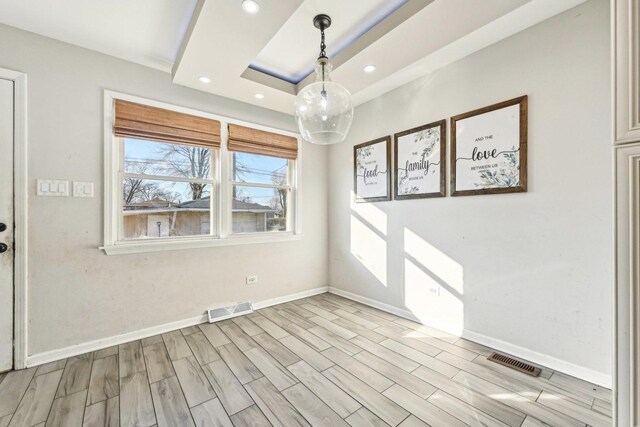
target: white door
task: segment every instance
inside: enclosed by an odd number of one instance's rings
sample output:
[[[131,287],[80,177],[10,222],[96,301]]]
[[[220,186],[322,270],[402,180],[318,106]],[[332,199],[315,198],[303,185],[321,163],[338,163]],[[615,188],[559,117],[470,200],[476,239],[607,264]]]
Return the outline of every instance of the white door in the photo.
[[[0,79],[0,372],[10,370],[13,366],[13,309],[14,301],[13,294],[14,290],[13,283],[14,270],[13,237],[14,224],[13,191],[13,159],[14,137],[14,85],[12,81]]]

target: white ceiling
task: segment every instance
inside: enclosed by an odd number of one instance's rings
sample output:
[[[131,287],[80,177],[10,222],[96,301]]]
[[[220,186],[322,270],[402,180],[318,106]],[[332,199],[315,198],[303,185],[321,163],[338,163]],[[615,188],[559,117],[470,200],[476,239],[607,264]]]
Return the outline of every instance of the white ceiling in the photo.
[[[251,66],[281,77],[290,82],[297,83],[312,72],[314,63],[319,54],[320,34],[319,30],[313,26],[311,18],[321,13],[336,17],[331,26],[326,32],[327,55],[332,58],[359,36],[364,33],[407,1],[403,0],[307,0],[300,5],[252,62]],[[283,54],[288,56],[283,62]],[[286,54],[295,51],[296,55]]]
[[[358,8],[359,1],[353,0],[356,7],[336,6],[351,0],[257,0],[261,5],[260,13],[253,15],[244,14],[239,1],[207,0],[192,25],[193,31],[185,42],[182,55],[174,66],[173,82],[179,84],[290,114],[297,91],[313,80],[313,74],[296,85],[247,68],[268,50],[269,61],[282,70],[300,70],[306,61],[310,69],[318,52],[318,32],[312,25],[313,16],[330,6],[339,7],[332,16],[333,24],[326,32],[329,37],[335,25],[340,31],[340,22],[353,23],[383,4],[373,0],[367,9]],[[332,79],[342,84],[353,94],[356,105],[368,101],[413,79],[426,74],[579,4],[581,0],[409,0],[374,27],[331,58],[334,68]],[[369,74],[363,73],[363,66],[374,64],[378,70]],[[206,85],[198,81],[199,76],[211,77],[212,82]],[[264,99],[255,99],[256,92],[264,95]]]
[[[319,47],[319,31],[312,26],[313,17],[319,13],[329,13],[333,22],[327,33],[328,52],[334,65],[333,80],[342,84],[353,94],[356,105],[370,100],[405,83],[422,76],[577,5],[585,0],[259,0],[260,12],[252,16],[243,11],[240,0],[0,0],[0,22],[12,26],[159,69],[172,72],[174,83],[290,114],[296,92],[310,82],[312,75],[294,85],[288,80],[297,81],[312,69]],[[363,73],[363,67],[370,64],[376,65],[376,72],[369,74]],[[206,84],[198,81],[201,76],[208,76],[212,83]],[[256,92],[264,95],[264,99],[255,99]],[[269,73],[262,73],[254,68],[268,69]]]
[[[169,72],[174,63],[198,0],[0,0],[0,23],[16,27],[45,36]]]

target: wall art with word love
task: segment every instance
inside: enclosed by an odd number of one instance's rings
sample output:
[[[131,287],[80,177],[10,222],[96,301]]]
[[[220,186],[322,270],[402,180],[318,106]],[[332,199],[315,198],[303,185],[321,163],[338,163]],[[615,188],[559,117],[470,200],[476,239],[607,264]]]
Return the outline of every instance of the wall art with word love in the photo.
[[[453,196],[502,193],[525,192],[527,188],[527,97],[523,96],[451,118],[451,183]]]

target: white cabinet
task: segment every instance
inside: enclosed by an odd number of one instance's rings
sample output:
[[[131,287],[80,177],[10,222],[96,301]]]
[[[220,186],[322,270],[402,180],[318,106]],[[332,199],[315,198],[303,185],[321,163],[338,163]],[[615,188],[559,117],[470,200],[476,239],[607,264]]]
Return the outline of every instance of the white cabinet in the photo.
[[[616,233],[616,382],[617,399],[616,406],[616,426],[640,426],[640,143],[633,143],[615,147],[616,165],[616,203],[615,207]]]
[[[611,0],[612,5],[613,121],[615,168],[615,186],[616,256],[615,296],[616,348],[615,387],[616,397],[614,411],[615,426],[623,427],[640,425],[640,0]]]
[[[626,143],[640,140],[640,33],[639,29],[640,21],[640,0],[612,0],[613,31],[614,93],[614,109],[615,143]]]

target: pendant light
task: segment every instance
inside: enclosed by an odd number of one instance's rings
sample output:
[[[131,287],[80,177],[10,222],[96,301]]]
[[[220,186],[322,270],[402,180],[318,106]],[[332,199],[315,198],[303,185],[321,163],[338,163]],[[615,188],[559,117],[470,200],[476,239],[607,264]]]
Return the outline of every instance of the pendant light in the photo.
[[[326,145],[342,142],[346,137],[353,119],[353,103],[351,93],[341,85],[331,81],[330,74],[332,67],[326,55],[325,35],[324,31],[331,26],[331,20],[328,15],[322,14],[316,16],[313,21],[315,27],[321,30],[320,54],[315,65],[316,81],[302,89],[297,95],[295,103],[295,118],[302,137],[310,143]]]

